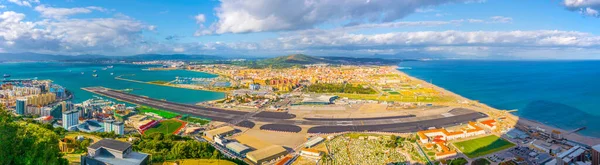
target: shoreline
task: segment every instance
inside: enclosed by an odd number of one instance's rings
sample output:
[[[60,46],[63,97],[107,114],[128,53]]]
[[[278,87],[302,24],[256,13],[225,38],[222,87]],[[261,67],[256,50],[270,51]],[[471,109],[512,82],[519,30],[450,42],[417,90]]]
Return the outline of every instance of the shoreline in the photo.
[[[474,110],[486,113],[494,112],[495,113],[503,113],[508,117],[516,121],[516,125],[535,128],[540,128],[544,129],[547,133],[553,130],[560,131],[565,139],[566,139],[591,146],[598,144],[600,144],[600,138],[584,135],[577,133],[566,134],[571,132],[557,127],[544,124],[539,121],[524,118],[508,112],[504,110],[497,109],[486,104],[477,101],[477,102],[455,93],[438,86],[412,76],[398,69],[398,66],[394,66],[394,70],[400,75],[409,77],[410,79],[418,82],[423,84],[428,87],[431,87],[438,91],[446,93],[461,100],[465,100],[472,104],[476,105],[478,106],[466,105],[474,108]]]

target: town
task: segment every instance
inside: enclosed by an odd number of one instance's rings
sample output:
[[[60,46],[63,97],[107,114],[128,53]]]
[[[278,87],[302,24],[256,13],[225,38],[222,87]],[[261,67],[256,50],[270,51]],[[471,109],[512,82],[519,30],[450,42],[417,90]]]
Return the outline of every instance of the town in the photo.
[[[376,65],[351,65],[309,64],[288,68],[250,68],[243,66],[224,64],[189,64],[179,61],[152,61],[134,65],[163,65],[164,70],[184,70],[214,74],[217,78],[177,77],[172,81],[158,84],[151,82],[145,83],[182,88],[209,90],[225,92],[226,98],[190,105],[143,97],[120,90],[98,87],[88,87],[83,89],[97,95],[80,103],[73,103],[68,99],[74,96],[68,90],[49,80],[26,79],[18,80],[4,80],[0,92],[2,106],[17,115],[35,122],[66,130],[66,134],[60,139],[60,150],[71,163],[92,164],[89,162],[101,162],[109,164],[190,163],[194,160],[169,158],[160,151],[145,149],[141,146],[150,140],[168,135],[179,136],[198,143],[206,143],[221,153],[224,159],[238,163],[291,165],[326,164],[464,164],[468,162],[475,164],[591,164],[598,161],[600,145],[571,138],[573,133],[524,123],[508,111],[497,110],[459,96],[421,80],[405,75],[394,66]]]

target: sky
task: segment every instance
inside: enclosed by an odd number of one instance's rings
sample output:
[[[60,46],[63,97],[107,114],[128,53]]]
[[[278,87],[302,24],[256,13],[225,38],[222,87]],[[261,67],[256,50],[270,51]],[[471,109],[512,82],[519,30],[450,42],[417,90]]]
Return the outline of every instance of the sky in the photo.
[[[31,52],[38,53],[72,55],[90,54],[111,55],[158,54],[200,54],[224,56],[250,56],[265,57],[299,53],[320,56],[350,56],[355,57],[386,56],[431,58],[436,57],[466,59],[600,59],[600,0],[167,0],[0,0],[0,52],[7,53]]]

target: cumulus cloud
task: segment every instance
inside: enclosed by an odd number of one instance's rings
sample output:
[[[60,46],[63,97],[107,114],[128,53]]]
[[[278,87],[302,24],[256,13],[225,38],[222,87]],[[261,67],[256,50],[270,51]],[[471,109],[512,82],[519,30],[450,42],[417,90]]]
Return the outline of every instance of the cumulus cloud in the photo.
[[[346,49],[372,47],[392,47],[423,46],[488,46],[492,47],[507,46],[551,47],[563,46],[574,47],[583,47],[600,46],[600,37],[587,33],[568,31],[561,31],[541,30],[539,31],[436,31],[404,32],[399,32],[376,34],[355,34],[343,32],[336,32],[326,31],[288,35],[277,39],[284,45],[291,46],[298,48],[333,48]]]
[[[279,37],[256,42],[218,42],[200,43],[177,45],[184,48],[188,52],[198,52],[208,54],[215,53],[220,54],[224,53],[255,54],[263,55],[267,54],[278,55],[289,53],[305,53],[315,55],[354,55],[407,53],[412,54],[431,54],[462,58],[492,58],[496,57],[527,58],[545,58],[549,49],[555,51],[551,58],[600,58],[600,57],[590,52],[600,52],[600,36],[589,33],[573,31],[542,30],[528,31],[428,31],[406,32],[396,32],[376,34],[356,34],[346,31],[336,29],[328,30],[311,29],[298,31],[282,32]],[[561,52],[564,57],[557,57]],[[535,55],[535,52],[547,52],[542,53]],[[577,54],[569,53],[569,51],[577,52]],[[522,55],[528,57],[518,57]]]
[[[205,15],[203,14],[199,14],[195,16],[194,19],[195,19],[197,24],[203,24],[206,20]]]
[[[64,18],[70,15],[80,14],[87,13],[91,13],[93,9],[94,10],[101,11],[106,11],[106,9],[99,7],[93,6],[82,8],[60,8],[48,7],[44,5],[39,5],[34,8],[34,10],[38,11],[41,15],[42,17],[59,19]]]
[[[9,0],[7,1],[15,4],[19,6],[23,6],[32,7],[32,3],[34,4],[38,4],[41,2],[38,0]]]
[[[380,23],[358,24],[354,24],[345,26],[341,29],[347,30],[360,29],[387,28],[411,27],[420,26],[432,26],[455,25],[460,25],[464,23],[511,23],[513,18],[501,16],[495,16],[488,19],[489,20],[473,19],[462,19],[442,21],[410,21],[388,22]]]
[[[497,16],[493,16],[492,18],[491,16],[492,23],[511,23],[513,19],[511,17]]]
[[[573,11],[577,11],[581,13],[583,15],[595,17],[600,17],[599,11],[600,9],[600,0],[563,0],[563,5],[568,9]]]
[[[125,49],[134,44],[141,39],[141,32],[149,27],[138,21],[132,19],[112,18],[76,19],[45,20],[34,22],[24,21],[25,15],[21,13],[17,13],[13,11],[6,11],[0,14],[0,46],[9,51],[24,51],[65,53],[88,53],[97,51],[103,52],[120,49]]]
[[[374,1],[366,0],[288,0],[284,1],[262,0],[247,1],[243,0],[221,0],[220,6],[216,8],[217,22],[213,24],[207,29],[201,29],[195,34],[199,35],[213,33],[219,34],[228,33],[241,33],[254,32],[294,30],[311,28],[321,23],[347,21],[361,23],[390,22],[402,18],[423,8],[454,2],[465,2],[465,0],[381,0]]]

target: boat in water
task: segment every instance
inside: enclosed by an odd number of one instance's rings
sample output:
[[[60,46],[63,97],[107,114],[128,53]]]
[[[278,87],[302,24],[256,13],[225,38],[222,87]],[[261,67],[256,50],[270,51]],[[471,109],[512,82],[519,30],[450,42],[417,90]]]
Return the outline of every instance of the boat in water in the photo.
[[[82,75],[86,73],[82,72],[81,72]]]
[[[8,74],[4,74],[3,77],[6,78],[10,77],[12,75]]]
[[[107,70],[109,68],[102,68],[102,70]]]
[[[96,71],[98,70],[93,70],[94,73],[98,72]]]
[[[110,75],[114,75],[114,73],[110,73]]]
[[[105,67],[111,69],[115,66],[110,65],[110,66]]]
[[[98,75],[96,74],[91,75],[94,77],[98,77]]]

